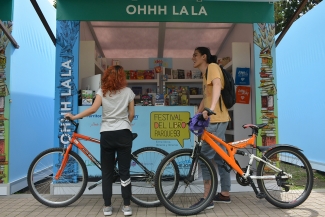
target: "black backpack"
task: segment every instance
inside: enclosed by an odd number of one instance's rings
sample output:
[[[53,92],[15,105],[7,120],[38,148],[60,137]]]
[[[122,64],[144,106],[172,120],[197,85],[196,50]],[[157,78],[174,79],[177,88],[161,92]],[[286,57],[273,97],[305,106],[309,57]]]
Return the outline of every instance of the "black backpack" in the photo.
[[[224,103],[227,109],[230,109],[236,102],[236,97],[234,80],[231,74],[224,69],[221,65],[219,65],[223,74],[224,80],[224,89],[221,90],[221,96]],[[206,74],[206,78],[207,80],[208,70],[207,68]],[[219,100],[220,104],[220,108],[222,112],[221,104],[221,100]]]

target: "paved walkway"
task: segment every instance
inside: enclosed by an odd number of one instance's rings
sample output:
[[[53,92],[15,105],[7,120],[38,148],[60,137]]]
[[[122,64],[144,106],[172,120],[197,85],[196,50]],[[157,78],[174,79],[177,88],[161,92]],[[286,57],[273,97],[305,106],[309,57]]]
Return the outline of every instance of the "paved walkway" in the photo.
[[[247,217],[258,216],[263,217],[308,216],[325,216],[325,190],[314,190],[309,197],[302,205],[293,209],[279,209],[270,204],[264,199],[261,200],[257,199],[253,193],[249,192],[231,193],[232,204],[219,204],[215,203],[214,209],[209,210],[202,212],[196,216],[208,217],[211,216],[227,216],[225,217],[234,216]],[[60,208],[50,208],[43,205],[38,202],[29,194],[16,194],[18,195],[0,196],[0,217],[9,216],[19,216],[17,217],[29,216],[44,217],[42,216],[59,217],[72,217],[76,216],[81,217],[85,216],[89,217],[104,216],[102,212],[103,201],[100,195],[84,195],[76,202],[68,207]],[[176,215],[168,211],[162,206],[154,208],[145,208],[132,204],[133,212],[133,216],[150,217],[155,216],[159,217],[176,216]],[[122,211],[121,213],[122,200],[120,195],[113,195],[113,216],[124,216]]]

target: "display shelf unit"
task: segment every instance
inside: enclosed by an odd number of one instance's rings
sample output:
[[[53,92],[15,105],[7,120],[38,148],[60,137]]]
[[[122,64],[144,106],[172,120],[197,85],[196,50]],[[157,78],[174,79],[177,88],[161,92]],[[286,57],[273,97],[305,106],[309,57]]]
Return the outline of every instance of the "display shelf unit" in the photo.
[[[158,79],[145,79],[141,80],[127,80],[127,83],[130,84],[158,84]]]
[[[233,130],[226,130],[226,134],[229,136],[232,136],[235,141],[246,138],[249,133],[251,133],[241,127],[245,124],[252,123],[251,98],[249,104],[241,104],[237,103],[228,111],[232,111],[232,120]],[[250,44],[245,42],[233,42],[232,45],[232,61],[225,65],[224,69],[232,74],[235,81],[235,73],[237,67],[246,67],[250,68]]]
[[[95,42],[93,41],[80,41],[79,52],[79,86],[77,87],[81,87],[82,79],[83,78],[98,74],[102,74],[104,70],[96,60],[94,56],[95,48]],[[92,51],[94,52],[89,52]]]
[[[202,79],[168,79],[169,80],[163,82],[167,83],[202,83]]]
[[[235,141],[245,138],[247,132],[243,131],[242,126],[246,123],[248,123],[251,118],[251,114],[250,105],[236,104],[231,108],[227,110],[232,112],[231,116],[232,122],[228,124],[232,124],[232,129],[226,129],[226,141],[231,139]],[[250,52],[249,47],[249,43],[232,43],[232,60],[223,67],[227,72],[231,73],[235,80],[235,72],[237,67],[250,67],[250,58],[249,56]],[[231,142],[230,140],[226,142]],[[241,114],[245,113],[245,115]]]
[[[203,99],[203,95],[201,94],[199,95],[190,95],[190,99]]]
[[[165,81],[163,80],[162,84],[165,89],[168,85],[181,86],[188,86],[189,88],[194,87],[202,88],[202,79],[178,79],[170,78]],[[190,95],[189,94],[190,104],[199,104],[202,99],[203,99],[203,95],[201,94],[197,95]],[[165,74],[165,68],[163,68],[163,71],[162,76],[166,75]]]

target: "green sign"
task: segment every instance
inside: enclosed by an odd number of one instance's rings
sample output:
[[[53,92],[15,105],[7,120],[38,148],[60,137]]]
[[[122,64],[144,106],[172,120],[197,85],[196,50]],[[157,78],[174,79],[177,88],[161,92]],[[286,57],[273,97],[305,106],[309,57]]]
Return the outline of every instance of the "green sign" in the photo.
[[[13,2],[11,1],[13,0],[0,0],[0,20],[3,21],[12,21]]]
[[[57,0],[57,20],[69,20],[92,21],[126,21],[149,22],[212,22],[235,23],[257,23],[261,22],[274,23],[274,5],[267,2],[211,1],[205,1],[199,2],[196,0],[138,0],[136,1],[130,0]]]

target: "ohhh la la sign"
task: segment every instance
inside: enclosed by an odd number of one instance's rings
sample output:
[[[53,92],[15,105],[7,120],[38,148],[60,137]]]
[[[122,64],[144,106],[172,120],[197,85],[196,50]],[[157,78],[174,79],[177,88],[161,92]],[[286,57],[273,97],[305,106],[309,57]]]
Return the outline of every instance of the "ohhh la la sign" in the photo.
[[[190,15],[194,16],[199,15],[203,15],[207,16],[208,15],[206,11],[204,6],[177,6],[157,5],[127,5],[126,10],[127,14],[132,15],[176,15]]]

